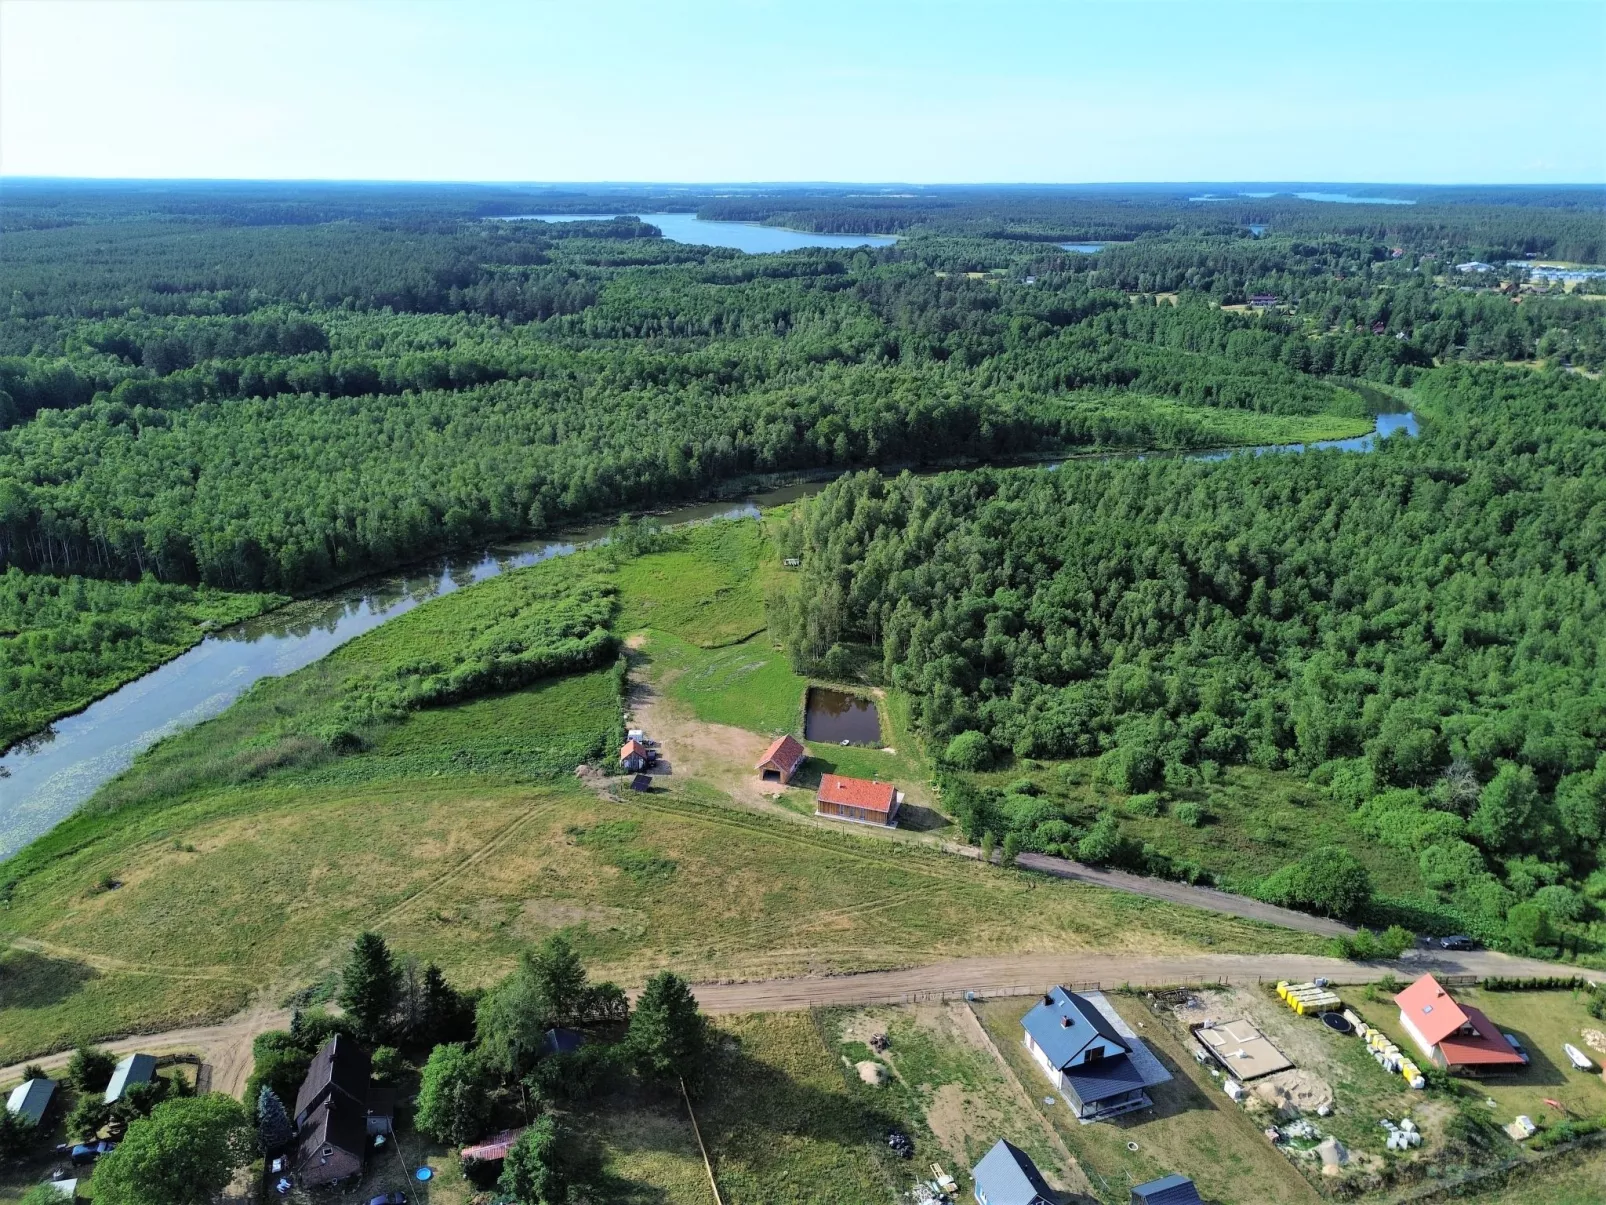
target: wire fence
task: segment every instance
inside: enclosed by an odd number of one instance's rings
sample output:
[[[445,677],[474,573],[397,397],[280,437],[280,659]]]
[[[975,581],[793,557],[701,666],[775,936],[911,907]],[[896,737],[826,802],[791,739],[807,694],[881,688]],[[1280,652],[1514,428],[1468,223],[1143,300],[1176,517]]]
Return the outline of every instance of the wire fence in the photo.
[[[1042,982],[972,988],[939,988],[917,990],[858,1000],[856,1004],[879,1005],[913,1004],[952,1001],[974,1001],[983,999],[1039,995],[1050,986],[1061,986],[1078,993],[1097,991],[1170,991],[1205,990],[1244,985],[1266,986],[1282,982],[1287,977],[1257,976],[1252,980],[1246,976],[1223,975],[1214,978],[1174,979],[1123,978],[1118,981],[1057,981],[1053,984]],[[1434,977],[1443,985],[1449,987],[1471,987],[1480,984],[1482,977],[1474,974],[1441,974]],[[1376,976],[1359,973],[1329,978],[1337,986],[1360,986],[1376,982]]]

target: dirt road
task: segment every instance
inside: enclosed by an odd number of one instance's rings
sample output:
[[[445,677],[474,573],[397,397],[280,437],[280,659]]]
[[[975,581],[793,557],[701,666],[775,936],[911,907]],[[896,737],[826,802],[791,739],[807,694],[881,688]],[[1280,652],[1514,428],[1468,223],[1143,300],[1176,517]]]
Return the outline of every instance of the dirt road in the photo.
[[[1227,892],[1098,867],[1035,853],[1023,852],[1016,859],[1021,867],[1061,878],[1092,884],[1325,936],[1353,935],[1356,930],[1342,922],[1276,906]]]
[[[1365,983],[1389,973],[1412,978],[1425,972],[1485,975],[1552,975],[1568,972],[1554,964],[1483,951],[1464,953],[1413,951],[1396,963],[1365,964],[1315,956],[1204,954],[1168,957],[1138,957],[1089,953],[973,958],[899,970],[742,983],[696,985],[695,991],[702,1009],[713,1014],[796,1010],[821,1006],[893,1003],[972,991],[979,995],[1033,994],[1056,983],[1098,985],[1107,988],[1217,982],[1251,983],[1283,979],[1306,980],[1321,976],[1340,983]],[[1585,972],[1591,978],[1606,979],[1606,973]]]
[[[1553,975],[1566,972],[1556,964],[1481,951],[1465,953],[1414,951],[1395,964],[1362,964],[1302,955],[1194,955],[1174,957],[1137,957],[1089,953],[965,959],[912,968],[847,975],[696,985],[694,991],[703,1010],[711,1014],[796,1011],[814,1007],[894,1003],[974,992],[980,996],[1036,993],[1054,984],[1155,986],[1225,981],[1237,983],[1323,977],[1342,983],[1365,983],[1389,973],[1408,978],[1423,973],[1494,975]],[[212,1067],[213,1089],[239,1095],[251,1071],[251,1040],[260,1032],[287,1027],[291,1015],[287,1009],[259,1004],[218,1025],[189,1027],[154,1035],[126,1037],[100,1044],[115,1054],[194,1052]],[[28,1060],[52,1071],[66,1065],[70,1052]],[[0,1084],[17,1080],[24,1064],[0,1067]],[[1606,981],[1606,972],[1580,972],[1593,979]]]

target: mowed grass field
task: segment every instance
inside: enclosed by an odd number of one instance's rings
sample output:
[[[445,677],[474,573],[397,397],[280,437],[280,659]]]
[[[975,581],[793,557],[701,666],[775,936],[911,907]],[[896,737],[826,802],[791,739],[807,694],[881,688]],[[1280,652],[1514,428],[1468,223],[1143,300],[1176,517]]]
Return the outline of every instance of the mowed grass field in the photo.
[[[50,956],[13,950],[7,957],[8,1006],[0,1016],[0,1058],[15,1059],[109,1032],[159,1028],[234,1011],[255,988],[281,994],[314,981],[340,960],[356,932],[374,927],[402,951],[435,960],[465,986],[490,983],[510,969],[519,951],[552,931],[567,930],[596,972],[636,984],[664,966],[694,978],[755,978],[915,964],[968,955],[1075,949],[1183,951],[1211,941],[1215,950],[1313,950],[1315,939],[1072,884],[1041,881],[931,852],[739,812],[704,799],[696,783],[620,804],[568,784],[529,785],[466,777],[350,784],[287,783],[231,789],[141,815],[23,880],[0,919],[0,935],[43,942]]]

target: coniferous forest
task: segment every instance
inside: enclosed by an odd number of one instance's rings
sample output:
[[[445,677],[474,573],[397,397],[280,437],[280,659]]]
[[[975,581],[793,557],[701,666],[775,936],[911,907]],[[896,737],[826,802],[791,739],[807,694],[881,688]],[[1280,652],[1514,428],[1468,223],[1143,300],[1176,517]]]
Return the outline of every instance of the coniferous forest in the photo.
[[[1189,202],[1186,189],[932,189],[912,198],[809,191],[698,198],[438,186],[107,185],[7,182],[0,209],[0,744],[14,740],[197,639],[202,626],[435,552],[709,494],[772,474],[843,474],[784,528],[801,581],[771,601],[771,627],[801,666],[866,673],[907,693],[918,731],[956,767],[1017,759],[1099,758],[1100,775],[1125,792],[1180,788],[1235,764],[1285,772],[1346,800],[1375,840],[1408,852],[1465,927],[1494,935],[1514,915],[1537,935],[1581,917],[1606,886],[1606,390],[1606,282],[1530,278],[1527,264],[1606,260],[1606,210],[1599,189],[1416,189],[1413,205],[1332,205],[1281,197]],[[667,208],[822,232],[897,233],[895,245],[755,255],[670,241],[637,215]],[[1100,453],[1278,444],[1356,434],[1378,410],[1414,410],[1422,433],[1371,453],[1072,459],[1053,471],[971,466]],[[956,781],[951,798],[967,830],[1009,832],[1020,847],[1075,855],[1085,835],[1044,809],[1016,808]],[[539,210],[621,216],[563,223],[498,219]]]

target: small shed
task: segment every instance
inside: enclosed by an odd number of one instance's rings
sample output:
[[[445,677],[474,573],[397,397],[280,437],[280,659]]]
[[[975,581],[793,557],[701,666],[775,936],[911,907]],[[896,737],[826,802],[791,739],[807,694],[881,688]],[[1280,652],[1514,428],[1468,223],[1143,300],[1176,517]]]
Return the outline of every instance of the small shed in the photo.
[[[1202,1205],[1201,1199],[1192,1180],[1179,1174],[1173,1174],[1135,1186],[1131,1190],[1130,1205]]]
[[[104,1095],[104,1103],[112,1104],[119,1100],[128,1088],[149,1082],[154,1078],[157,1067],[156,1057],[148,1054],[136,1053],[127,1056],[117,1064]]]
[[[56,1083],[48,1078],[33,1078],[22,1083],[10,1093],[6,1106],[9,1112],[25,1119],[35,1126],[39,1125],[53,1097]]]
[[[648,759],[646,746],[640,741],[635,739],[629,739],[621,747],[619,754],[620,764],[625,771],[639,771],[645,768]]]
[[[460,1152],[460,1159],[490,1162],[503,1160],[527,1127],[520,1127],[503,1131],[487,1139],[483,1142],[462,1148]]]
[[[764,780],[777,781],[784,785],[790,782],[807,757],[807,749],[789,734],[776,739],[768,748],[755,767]]]
[[[1056,1198],[1028,1155],[1008,1141],[1000,1139],[972,1170],[975,1198],[979,1205],[1053,1205]]]

